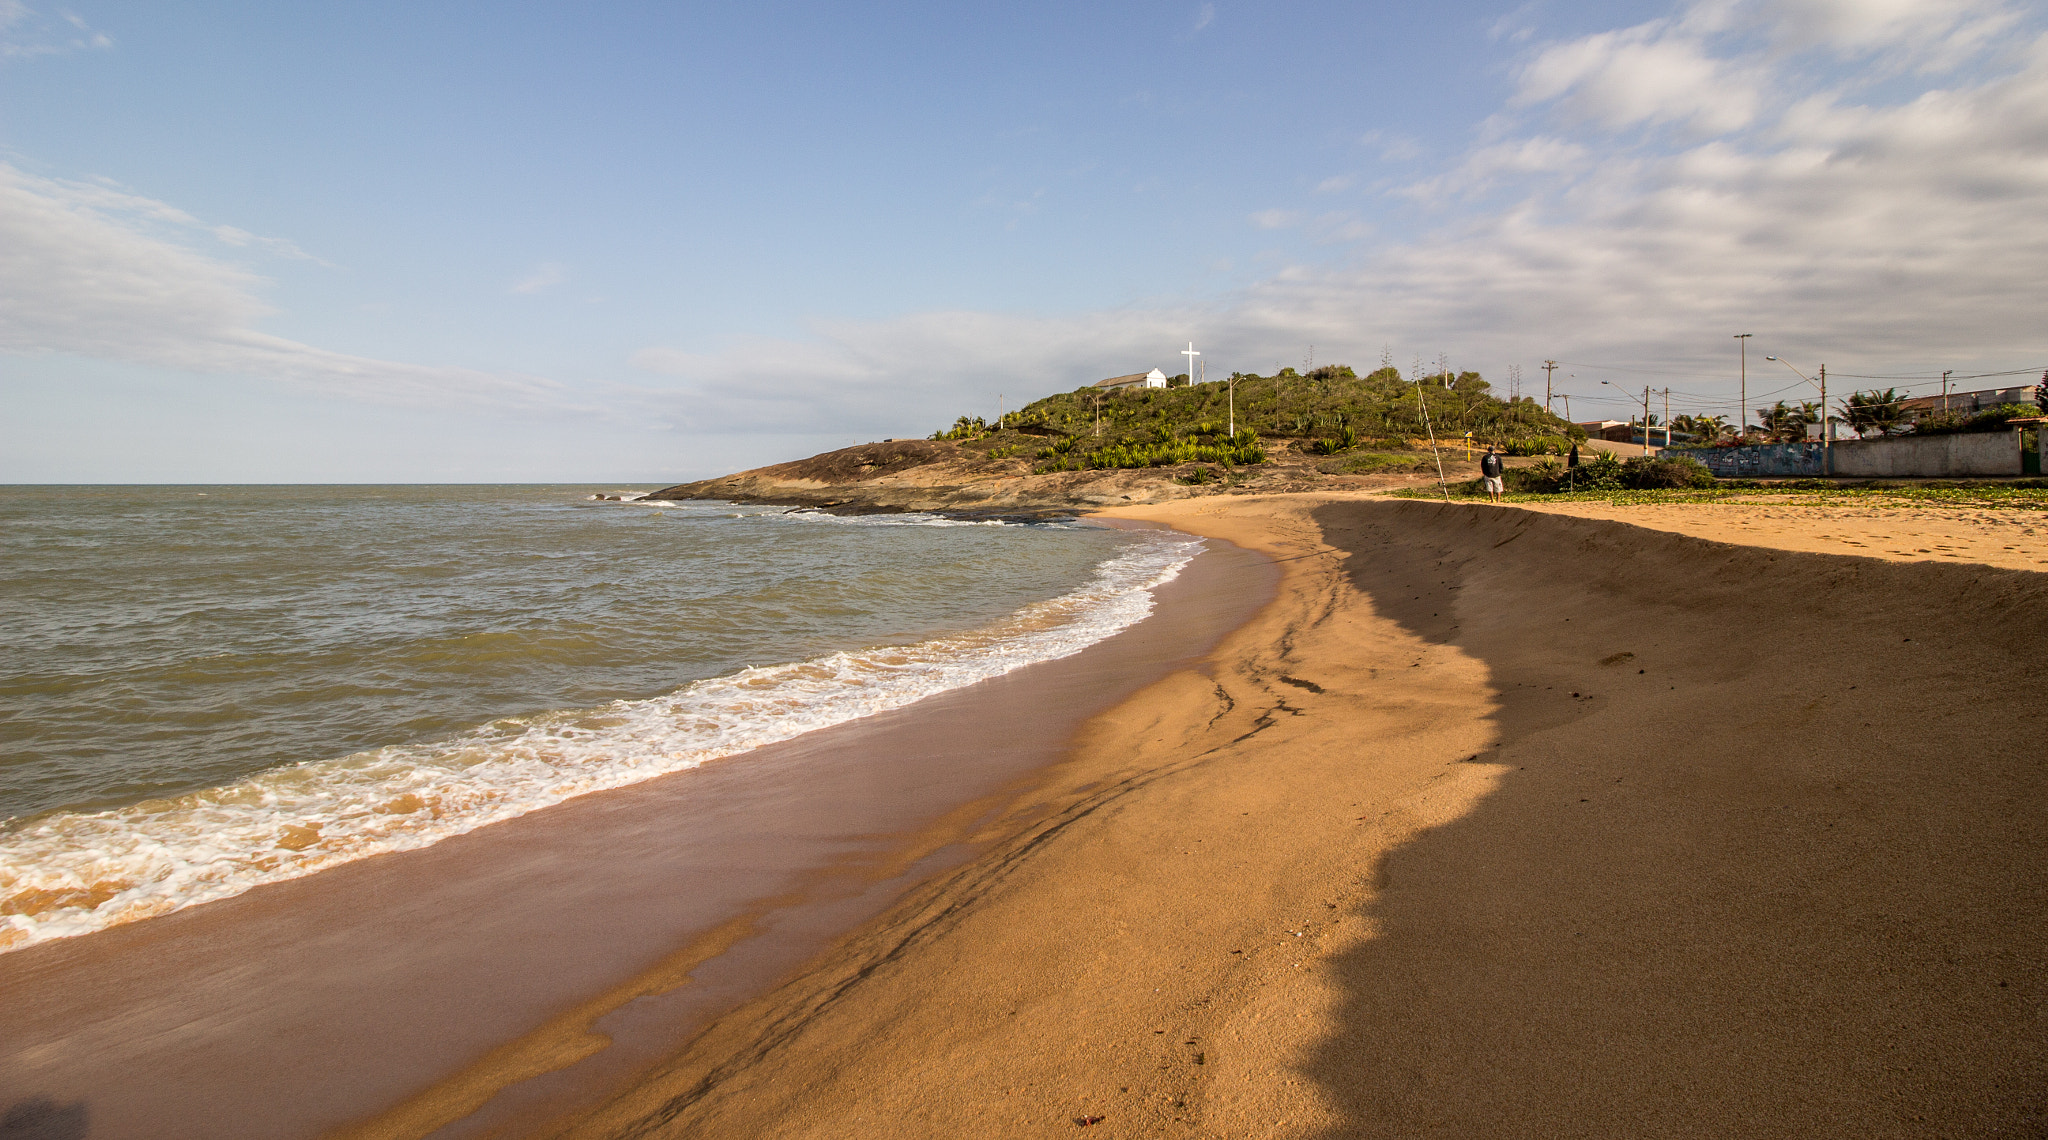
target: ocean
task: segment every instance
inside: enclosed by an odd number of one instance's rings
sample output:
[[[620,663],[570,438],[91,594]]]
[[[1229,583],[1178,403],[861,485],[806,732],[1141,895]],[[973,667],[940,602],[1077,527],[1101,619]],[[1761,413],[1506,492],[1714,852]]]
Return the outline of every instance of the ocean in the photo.
[[[743,765],[747,751],[1076,652],[1136,623],[1202,544],[1173,532],[1116,530],[1074,523],[1008,524],[911,515],[848,517],[724,503],[642,503],[597,499],[632,489],[568,486],[0,487],[0,951],[91,932],[387,852],[418,848],[569,799],[725,759]]]

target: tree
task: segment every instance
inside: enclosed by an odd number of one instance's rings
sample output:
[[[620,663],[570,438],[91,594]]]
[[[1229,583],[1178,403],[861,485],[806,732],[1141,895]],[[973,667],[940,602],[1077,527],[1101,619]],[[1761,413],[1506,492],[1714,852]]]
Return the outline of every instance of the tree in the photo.
[[[1675,430],[1689,433],[1702,442],[1712,442],[1718,440],[1726,431],[1725,417],[1717,416],[1684,415],[1673,418],[1672,426]]]
[[[1773,440],[1782,440],[1787,436],[1788,429],[1797,413],[1782,400],[1778,400],[1772,407],[1756,409],[1757,422],[1766,436]]]
[[[1853,392],[1841,405],[1845,421],[1861,435],[1874,431],[1886,435],[1893,434],[1903,421],[1903,402],[1894,389],[1889,388],[1881,391],[1875,390]]]

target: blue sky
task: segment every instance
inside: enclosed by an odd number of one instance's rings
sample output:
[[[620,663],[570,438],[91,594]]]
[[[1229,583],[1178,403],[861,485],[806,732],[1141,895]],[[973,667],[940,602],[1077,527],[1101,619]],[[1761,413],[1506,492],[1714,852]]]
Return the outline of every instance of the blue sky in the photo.
[[[1320,362],[1447,357],[1505,386],[1512,365],[1539,394],[1543,358],[1561,359],[1576,415],[1622,414],[1614,384],[1672,386],[1675,410],[1734,411],[1733,332],[1753,330],[1752,384],[1767,352],[1842,375],[1918,376],[2048,367],[2048,43],[2040,10],[1994,0],[1822,0],[1581,5],[1082,4],[1008,5],[147,4],[0,0],[0,409],[19,441],[0,453],[0,481],[651,481],[695,477],[872,438],[908,435],[1111,374],[1176,364],[1191,338],[1217,373]]]

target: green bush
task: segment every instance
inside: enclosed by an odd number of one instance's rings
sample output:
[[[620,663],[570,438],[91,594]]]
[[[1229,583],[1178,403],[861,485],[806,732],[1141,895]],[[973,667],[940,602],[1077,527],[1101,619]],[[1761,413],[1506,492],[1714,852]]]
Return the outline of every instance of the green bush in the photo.
[[[1336,454],[1356,446],[1358,440],[1357,433],[1346,426],[1336,438],[1321,438],[1313,440],[1307,449],[1313,454],[1326,456]]]
[[[1574,471],[1568,471],[1565,486],[1566,490],[1585,491],[1611,491],[1623,489],[1622,476],[1624,464],[1610,452],[1596,451],[1589,461],[1584,462]]]
[[[1059,466],[1050,469],[1061,470],[1086,468],[1103,469],[1131,469],[1201,462],[1225,465],[1252,465],[1265,462],[1266,454],[1254,443],[1248,444],[1201,445],[1188,440],[1156,444],[1131,443],[1111,445],[1072,460],[1076,467]]]
[[[1565,475],[1563,464],[1555,459],[1547,459],[1527,466],[1506,468],[1503,473],[1503,483],[1506,491],[1528,493],[1554,493],[1562,488]]]
[[[1508,440],[1501,446],[1506,455],[1519,457],[1524,456],[1562,455],[1571,447],[1571,440],[1561,436],[1543,436]]]
[[[2013,418],[2037,416],[2043,413],[2040,408],[2030,405],[2010,403],[1972,413],[1960,411],[1923,417],[1914,425],[1914,435],[1930,435],[2001,431],[2009,429],[2006,421]]]
[[[1624,488],[1636,490],[1700,488],[1714,486],[1715,478],[1705,465],[1690,457],[1632,457],[1621,465],[1620,479]]]

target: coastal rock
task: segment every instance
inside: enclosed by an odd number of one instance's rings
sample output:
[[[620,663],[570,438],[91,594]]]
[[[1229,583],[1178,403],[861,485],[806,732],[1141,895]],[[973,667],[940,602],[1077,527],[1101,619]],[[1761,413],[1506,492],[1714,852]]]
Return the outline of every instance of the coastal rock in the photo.
[[[1369,476],[1335,476],[1319,471],[1312,462],[1281,453],[1273,462],[1238,469],[1224,480],[1196,485],[1181,482],[1196,466],[1034,473],[1035,462],[1018,456],[994,457],[987,450],[951,441],[894,440],[850,447],[711,479],[675,485],[641,496],[641,501],[714,500],[807,507],[839,514],[917,512],[992,518],[1051,518],[1111,505],[1154,503],[1204,495],[1404,486],[1424,481],[1425,476],[1409,472]]]

